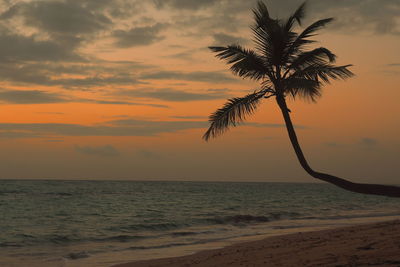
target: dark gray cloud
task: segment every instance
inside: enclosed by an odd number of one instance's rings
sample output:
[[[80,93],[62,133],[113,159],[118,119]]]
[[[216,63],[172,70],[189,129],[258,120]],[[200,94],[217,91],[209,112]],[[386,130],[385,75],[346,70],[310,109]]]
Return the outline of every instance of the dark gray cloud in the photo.
[[[248,43],[248,40],[241,37],[227,34],[223,33],[215,33],[214,35],[213,33],[214,42],[215,40],[214,44],[217,45],[221,46],[233,44],[240,44],[242,45]]]
[[[132,28],[128,30],[117,30],[112,33],[112,35],[116,40],[115,44],[117,47],[124,48],[147,45],[157,42],[165,38],[161,34],[160,36],[161,31],[168,26],[165,24],[158,23],[152,26],[136,27]]]
[[[95,125],[91,126],[75,124],[49,123],[0,123],[0,135],[6,135],[10,138],[14,135],[16,139],[22,132],[28,138],[30,133],[33,137],[44,136],[42,137],[57,136],[154,136],[161,133],[174,132],[182,130],[197,128],[204,128],[207,126],[207,122],[203,121],[155,121],[133,120],[115,120],[103,125]]]
[[[341,147],[346,145],[341,143],[335,142],[327,142],[323,144],[329,147]]]
[[[74,50],[51,40],[37,40],[34,35],[26,36],[10,32],[2,27],[0,27],[0,61],[4,62],[37,61],[83,61],[82,57],[75,53]]]
[[[139,84],[143,82],[137,80],[134,76],[126,73],[120,73],[120,74],[101,76],[103,75],[99,75],[76,79],[72,78],[62,79],[52,79],[48,81],[47,85],[61,85],[66,88],[86,88],[102,86],[113,84],[114,85],[130,85]]]
[[[38,114],[48,114],[59,115],[63,115],[66,113],[60,112],[35,112]]]
[[[360,143],[361,145],[368,146],[374,146],[378,144],[378,141],[376,139],[364,137],[365,138],[361,138]]]
[[[124,105],[145,106],[149,106],[159,108],[169,108],[165,105],[156,104],[135,102],[115,100],[106,100],[90,99],[71,97],[66,97],[65,95],[57,93],[53,93],[39,90],[8,90],[0,89],[0,103],[15,104],[40,104],[59,103],[74,102],[89,103],[109,105]]]
[[[393,34],[398,35],[400,32],[398,17],[400,16],[400,6],[398,0],[373,0],[361,2],[357,0],[335,1],[336,0],[320,1],[313,0],[309,4],[309,13],[310,17],[335,17],[336,21],[332,25],[331,29],[339,30],[343,33],[349,33],[353,34],[362,31],[367,31],[379,34]]]
[[[63,95],[54,93],[49,93],[44,91],[36,90],[0,90],[0,102],[15,104],[36,104],[57,103],[66,102],[68,101]]]
[[[157,72],[149,73],[141,75],[140,78],[146,80],[178,80],[189,81],[210,82],[223,83],[225,82],[238,81],[238,79],[235,79],[230,75],[220,72],[207,72],[203,71],[191,72],[167,71],[159,71]]]
[[[190,62],[191,65],[193,61],[197,60],[196,57],[200,51],[201,52],[208,51],[207,47],[201,47],[193,49],[186,49],[183,47],[181,48],[173,46],[169,46],[174,49],[178,48],[179,50],[180,51],[176,53],[172,53],[165,56],[164,57],[175,59],[185,60]]]
[[[61,86],[70,89],[85,89],[93,87],[112,85],[126,85],[143,84],[144,82],[138,80],[135,73],[139,70],[146,70],[151,66],[134,62],[126,62],[122,61],[118,62],[108,61],[95,61],[91,63],[85,62],[80,63],[50,62],[0,62],[0,80],[10,81],[15,83],[40,85],[47,86]],[[70,74],[76,77],[65,78],[65,74]],[[76,78],[77,75],[82,77]]]
[[[194,121],[190,120],[176,121],[155,121],[128,119],[122,119],[120,120],[113,120],[103,124],[99,125],[61,124],[63,123],[0,123],[0,137],[15,138],[24,138],[43,137],[47,139],[57,136],[155,136],[164,133],[168,133],[191,129],[206,129],[210,124],[206,121]],[[255,123],[247,123],[246,126],[270,128],[284,127],[284,125],[277,124]]]
[[[382,72],[383,72],[390,75],[398,75],[400,72],[400,63],[389,63],[391,64],[386,64],[382,70]]]
[[[286,125],[284,124],[265,123],[264,123],[246,122],[242,124],[244,125],[253,127],[266,128],[286,128]],[[309,127],[302,125],[297,125],[297,124],[293,126],[297,129],[309,129]]]
[[[206,117],[204,116],[173,116],[170,118],[185,119],[206,119]]]
[[[139,150],[135,153],[141,157],[143,157],[149,159],[161,159],[162,157],[161,155],[155,152],[149,150],[143,149]]]
[[[120,155],[120,153],[117,149],[110,145],[98,146],[80,146],[79,145],[75,146],[75,148],[76,151],[82,154],[99,156],[106,157],[114,157]]]
[[[400,34],[400,25],[398,18],[400,15],[400,6],[398,0],[371,0],[367,1],[351,0],[340,1],[334,0],[312,0],[308,1],[307,14],[307,18],[306,22],[309,23],[313,20],[328,17],[334,17],[335,21],[326,29],[339,31],[344,34],[352,34],[366,32],[371,32],[377,34]],[[282,1],[273,1],[269,3],[274,13],[287,15],[288,11],[293,12],[298,5],[303,1],[300,0],[286,0]]]
[[[0,126],[0,138],[9,139],[17,139],[36,138],[46,138],[49,137],[44,134],[28,131],[21,131],[7,130],[3,131]]]
[[[226,92],[210,91],[202,93],[197,93],[169,88],[164,88],[162,89],[152,89],[130,90],[121,91],[117,94],[129,96],[137,98],[147,98],[158,99],[168,101],[175,101],[179,102],[192,101],[199,101],[226,98],[230,96]]]
[[[332,147],[336,147],[357,146],[372,147],[378,145],[378,140],[373,138],[364,137],[360,139],[359,140],[358,142],[348,143],[347,144],[345,143],[333,142],[335,141],[325,143],[326,146]]]
[[[153,0],[153,1],[158,8],[164,8],[166,7],[180,9],[190,9],[195,10],[200,8],[212,6],[220,0]]]
[[[122,101],[114,100],[116,101],[108,100],[97,100],[83,99],[79,101],[81,102],[94,103],[98,104],[115,105],[125,105],[144,106],[148,106],[158,108],[169,108],[169,106],[165,105],[158,104],[144,103],[132,102],[126,101]]]
[[[337,19],[325,30],[330,31],[334,30],[344,34],[372,33],[379,34],[392,34],[396,35],[400,34],[400,22],[397,20],[400,15],[400,6],[397,0],[371,0],[367,1],[351,0],[342,1],[334,0],[309,0],[305,22],[306,25],[318,19],[329,17],[333,17]],[[212,31],[221,30],[227,30],[236,31],[239,29],[247,28],[252,22],[252,18],[251,9],[255,7],[257,0],[253,0],[245,1],[241,0],[219,1],[196,1],[199,3],[193,3],[190,0],[187,5],[196,10],[200,7],[208,7],[207,12],[191,14],[186,16],[187,11],[178,5],[178,1],[165,1],[165,5],[176,9],[180,16],[176,18],[177,26],[182,28],[186,34],[196,36],[207,34],[212,35]],[[266,2],[270,12],[273,17],[284,18],[291,14],[304,0],[271,0]]]
[[[64,1],[42,1],[20,2],[16,3],[1,15],[1,19],[11,19],[16,17],[21,18],[26,26],[33,27],[43,32],[48,33],[53,40],[62,41],[70,46],[74,46],[78,44],[83,40],[97,32],[111,26],[111,20],[101,12],[91,8],[82,1],[77,1],[68,0]]]

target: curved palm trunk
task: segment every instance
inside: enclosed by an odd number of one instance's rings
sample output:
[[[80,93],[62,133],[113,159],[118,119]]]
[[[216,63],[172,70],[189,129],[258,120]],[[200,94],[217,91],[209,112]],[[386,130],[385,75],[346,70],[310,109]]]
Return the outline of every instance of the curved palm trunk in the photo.
[[[338,177],[323,173],[314,171],[309,165],[306,160],[303,153],[298,141],[290,116],[289,111],[287,107],[285,99],[282,97],[277,97],[277,101],[283,115],[287,129],[289,137],[298,159],[301,165],[307,173],[313,177],[335,185],[349,191],[366,194],[380,195],[392,197],[400,197],[400,187],[386,185],[372,184],[354,183]]]

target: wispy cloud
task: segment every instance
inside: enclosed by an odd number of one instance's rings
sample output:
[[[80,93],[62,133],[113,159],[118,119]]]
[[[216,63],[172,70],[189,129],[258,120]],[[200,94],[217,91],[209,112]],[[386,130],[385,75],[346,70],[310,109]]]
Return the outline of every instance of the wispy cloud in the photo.
[[[37,90],[0,90],[0,102],[15,104],[38,104],[53,103],[57,103],[68,102],[67,98],[61,94],[53,93]]]
[[[65,94],[48,92],[40,90],[14,90],[0,89],[0,103],[13,104],[41,104],[64,103],[72,102],[79,103],[90,103],[106,105],[121,105],[144,106],[149,106],[157,108],[168,108],[168,106],[166,105],[147,103],[134,102],[117,100],[112,100],[90,99],[67,96],[63,95]]]
[[[167,24],[158,23],[151,26],[138,27],[134,27],[128,30],[115,30],[112,35],[116,40],[115,45],[121,48],[125,48],[137,46],[149,45],[156,42],[160,41],[165,38],[161,33],[163,29],[167,28]]]
[[[360,143],[361,145],[368,146],[374,146],[378,144],[378,140],[377,139],[364,137],[365,138],[361,138]]]
[[[119,120],[112,120],[99,125],[64,124],[60,123],[0,123],[0,137],[11,138],[33,138],[42,137],[46,138],[58,136],[156,136],[165,133],[169,133],[192,129],[205,129],[209,126],[209,122],[201,120],[200,121],[190,120],[162,121],[141,120],[129,119],[121,119]],[[280,128],[285,126],[281,124],[255,123],[248,123],[244,126],[268,128]],[[294,126],[300,129],[304,129],[304,126]]]
[[[141,75],[140,78],[146,80],[176,80],[191,81],[208,82],[212,82],[221,83],[225,82],[238,81],[231,76],[221,72],[212,72],[200,71],[192,72],[170,71],[158,71]]]
[[[169,88],[164,88],[162,89],[152,89],[130,90],[124,90],[117,93],[118,95],[122,95],[129,96],[137,98],[147,98],[158,99],[168,101],[184,102],[187,101],[199,101],[217,99],[226,98],[229,96],[226,92],[214,91],[204,91],[203,93],[199,93],[180,90]]]
[[[98,156],[105,157],[114,157],[120,155],[120,152],[115,148],[111,145],[97,146],[80,146],[79,145],[75,146],[75,148],[76,151],[82,154]]]
[[[163,157],[160,154],[153,151],[151,151],[146,149],[142,149],[137,151],[136,150],[136,154],[141,157],[149,159],[160,159]]]

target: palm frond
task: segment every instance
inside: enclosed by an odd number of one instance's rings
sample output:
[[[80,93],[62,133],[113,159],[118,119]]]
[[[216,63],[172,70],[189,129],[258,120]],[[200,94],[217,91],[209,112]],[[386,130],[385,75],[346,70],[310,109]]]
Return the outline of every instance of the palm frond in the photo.
[[[325,18],[327,19],[322,19],[315,22],[308,26],[298,37],[303,39],[311,37],[317,31],[326,26],[326,25],[334,20],[333,18]]]
[[[293,56],[300,51],[301,51],[303,46],[312,43],[316,41],[308,39],[310,37],[314,36],[316,31],[324,27],[329,23],[333,21],[333,18],[328,18],[326,19],[322,19],[315,22],[310,25],[299,34],[298,36],[292,43],[287,51],[286,58],[289,58]]]
[[[287,20],[285,24],[285,28],[288,33],[292,28],[295,21],[297,21],[297,22],[300,26],[302,22],[302,20],[304,17],[305,16],[306,2],[303,2],[297,9]]]
[[[254,15],[255,23],[251,28],[253,32],[254,39],[253,40],[259,53],[264,57],[269,64],[273,64],[274,58],[277,54],[277,45],[281,35],[280,33],[281,29],[279,24],[279,20],[277,20],[270,18],[267,8],[263,2],[259,1],[256,9],[253,10]]]
[[[343,80],[351,77],[355,75],[347,68],[353,65],[336,66],[329,64],[311,64],[305,68],[294,72],[289,78],[299,78],[316,79],[314,80],[321,79],[324,83],[329,83],[329,79],[335,79],[333,80],[341,79]]]
[[[292,77],[293,78],[287,79],[284,82],[285,94],[288,94],[294,98],[298,97],[315,102],[317,98],[321,96],[321,83],[316,79],[312,79]]]
[[[231,45],[224,47],[209,47],[210,50],[217,53],[216,56],[221,59],[226,60],[228,64],[232,64],[230,68],[233,73],[241,77],[246,78],[250,78],[256,80],[258,80],[268,75],[268,69],[264,66],[264,62],[263,58],[254,51],[244,48],[239,45]]]
[[[209,128],[204,135],[203,138],[207,141],[212,137],[216,137],[222,134],[232,126],[234,127],[245,119],[247,115],[254,113],[259,103],[261,98],[269,91],[265,90],[261,90],[253,93],[249,94],[244,97],[237,97],[229,99],[228,100],[223,107],[219,109],[209,116],[209,120],[211,124]]]
[[[258,27],[263,27],[263,25],[268,25],[272,19],[270,17],[269,12],[267,7],[263,1],[258,1],[257,4],[256,8],[252,10],[254,15],[254,19],[257,26]]]
[[[274,43],[273,41],[274,39],[271,32],[269,33],[263,29],[261,28],[254,27],[252,28],[253,32],[253,42],[254,40],[256,50],[262,55],[265,60],[264,65],[268,62],[268,65],[273,65],[273,58],[276,53],[275,54],[276,49],[274,47]]]
[[[301,53],[295,57],[294,57],[290,60],[289,65],[287,68],[288,71],[292,70],[296,70],[313,64],[323,64],[328,62],[333,63],[336,59],[336,55],[334,55],[331,51],[326,48],[322,47]]]

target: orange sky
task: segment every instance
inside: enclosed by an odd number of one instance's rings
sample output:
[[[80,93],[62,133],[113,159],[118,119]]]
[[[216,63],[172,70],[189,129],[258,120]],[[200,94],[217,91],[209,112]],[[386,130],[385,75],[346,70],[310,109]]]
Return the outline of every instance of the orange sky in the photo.
[[[207,128],[207,115],[223,105],[228,97],[245,95],[257,88],[257,84],[233,76],[226,65],[214,57],[206,46],[238,42],[252,48],[249,26],[252,20],[251,11],[255,1],[225,0],[106,1],[94,0],[72,1],[21,1],[0,2],[0,102],[2,110],[0,121],[0,156],[1,178],[48,179],[109,179],[156,180],[313,181],[300,168],[291,147],[276,103],[271,99],[262,104],[247,126],[240,126],[207,143],[200,138]],[[289,101],[294,123],[299,125],[298,134],[305,153],[314,168],[357,181],[399,183],[400,122],[399,118],[400,48],[400,6],[396,1],[376,0],[360,5],[360,0],[339,1],[309,1],[307,24],[318,18],[334,16],[337,20],[317,36],[318,46],[329,47],[338,57],[338,64],[351,64],[356,77],[344,81],[334,82],[324,88],[323,97],[315,104],[300,101]],[[272,15],[287,16],[301,1],[292,0],[276,1],[267,1]]]

